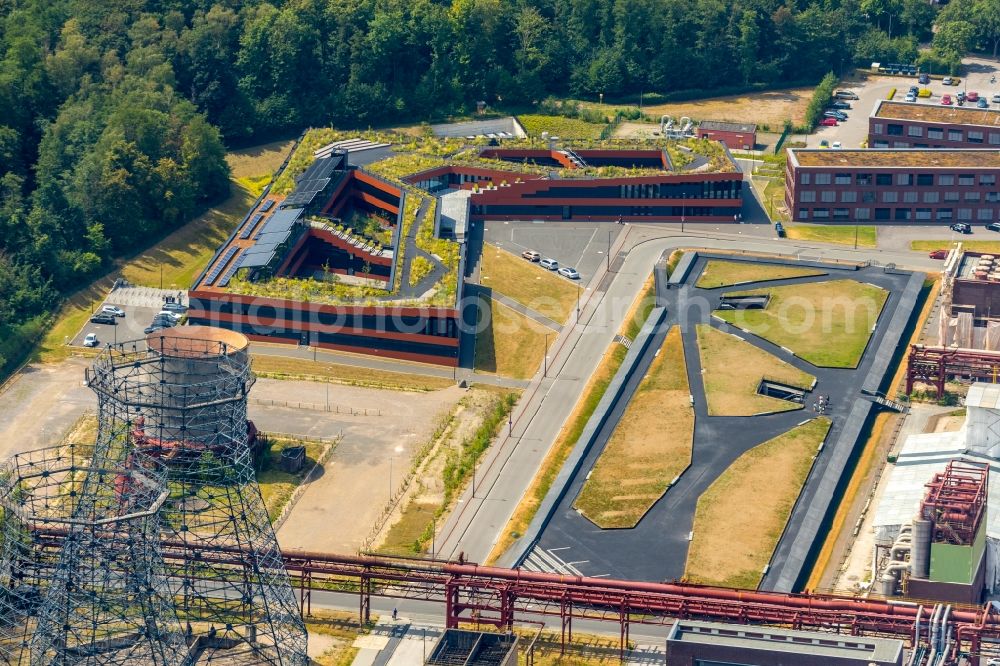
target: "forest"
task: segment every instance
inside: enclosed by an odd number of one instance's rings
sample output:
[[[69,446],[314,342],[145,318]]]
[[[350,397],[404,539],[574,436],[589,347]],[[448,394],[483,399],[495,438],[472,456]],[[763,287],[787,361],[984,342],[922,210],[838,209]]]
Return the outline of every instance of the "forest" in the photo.
[[[969,48],[995,52],[1000,38],[1000,0],[954,0],[940,12],[925,0],[287,0],[0,0],[0,341],[0,369],[32,338],[60,295],[108,269],[111,259],[147,245],[227,195],[229,184],[225,147],[291,134],[309,125],[368,126],[465,114],[481,99],[495,107],[528,107],[550,96],[627,101],[640,95],[815,83],[827,72],[843,73],[858,64],[917,60],[918,45],[932,39],[931,48],[919,56],[942,68],[953,68]]]

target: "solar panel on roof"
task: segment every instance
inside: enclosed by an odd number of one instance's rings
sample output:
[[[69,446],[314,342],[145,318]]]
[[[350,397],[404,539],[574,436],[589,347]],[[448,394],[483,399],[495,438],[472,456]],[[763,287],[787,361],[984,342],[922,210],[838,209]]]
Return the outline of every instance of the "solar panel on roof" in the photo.
[[[226,270],[219,281],[218,286],[221,287],[225,287],[229,282],[232,277],[241,266],[241,261],[237,260],[232,262],[231,266]]]
[[[261,207],[261,211],[266,213],[271,210],[275,203],[275,200],[267,199]]]
[[[268,265],[275,255],[275,251],[266,251],[256,252],[246,251],[240,259],[240,268],[254,268]]]
[[[207,285],[212,285],[222,270],[239,249],[238,247],[233,246],[226,250],[219,261],[215,265],[206,277],[204,284]]]
[[[263,213],[256,213],[253,217],[244,227],[240,234],[239,238],[242,240],[248,239],[256,226],[264,216]]]

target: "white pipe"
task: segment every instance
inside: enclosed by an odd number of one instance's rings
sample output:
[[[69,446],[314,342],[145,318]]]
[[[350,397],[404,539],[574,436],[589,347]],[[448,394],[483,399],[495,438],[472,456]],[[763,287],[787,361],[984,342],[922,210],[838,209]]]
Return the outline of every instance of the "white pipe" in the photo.
[[[897,543],[892,546],[890,552],[892,559],[898,561],[902,561],[900,556],[896,553],[899,552],[900,554],[905,553],[909,554],[911,552],[912,548],[911,544],[903,544]],[[909,563],[907,560],[907,564],[909,567]]]
[[[939,645],[943,645],[947,634],[948,618],[951,612],[952,606],[950,603],[946,608],[942,617],[942,620],[940,624],[940,632]]]
[[[937,625],[941,608],[941,604],[935,604],[934,608],[932,612],[928,629],[928,644],[932,651],[932,652],[936,652],[935,648],[936,644],[937,629]]]
[[[913,666],[915,657],[918,650],[920,639],[920,631],[921,627],[920,623],[924,608],[922,604],[918,608],[915,618],[914,625],[914,637],[910,657],[907,663],[907,666]]]

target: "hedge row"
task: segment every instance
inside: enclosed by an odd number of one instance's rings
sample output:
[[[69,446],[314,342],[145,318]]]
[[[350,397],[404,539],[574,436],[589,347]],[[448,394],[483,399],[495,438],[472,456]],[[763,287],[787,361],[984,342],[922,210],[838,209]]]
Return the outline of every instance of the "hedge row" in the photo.
[[[820,121],[826,108],[830,104],[834,90],[838,83],[838,79],[833,72],[829,72],[821,81],[814,90],[813,96],[807,108],[805,116],[805,122],[806,126],[810,132],[814,129]]]

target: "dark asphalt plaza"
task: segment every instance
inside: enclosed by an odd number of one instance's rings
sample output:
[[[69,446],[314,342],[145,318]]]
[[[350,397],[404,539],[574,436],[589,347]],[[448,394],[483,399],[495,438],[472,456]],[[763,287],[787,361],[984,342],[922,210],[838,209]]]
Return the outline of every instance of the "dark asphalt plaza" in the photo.
[[[824,475],[833,446],[854,446],[855,442],[838,442],[838,436],[866,378],[896,311],[909,318],[913,303],[901,304],[901,295],[912,274],[908,272],[889,272],[879,267],[845,270],[845,266],[826,266],[827,275],[740,285],[709,290],[693,287],[710,255],[699,256],[682,286],[663,290],[657,294],[667,309],[667,317],[637,368],[577,473],[536,545],[532,556],[558,565],[566,573],[652,581],[679,579],[683,575],[697,499],[741,454],[815,416],[811,406],[817,395],[829,396],[832,427],[802,493]],[[656,353],[668,329],[678,324],[681,328],[695,415],[695,431],[691,465],[633,529],[601,530],[577,512],[572,504]],[[777,346],[710,317],[724,292],[829,280],[850,279],[880,286],[890,293],[857,369],[818,368]],[[751,417],[708,417],[695,326],[706,322],[720,330],[740,336],[753,345],[817,377],[817,383],[803,410]],[[788,525],[802,520],[806,501],[796,505]],[[767,258],[766,263],[800,265],[796,262]]]

